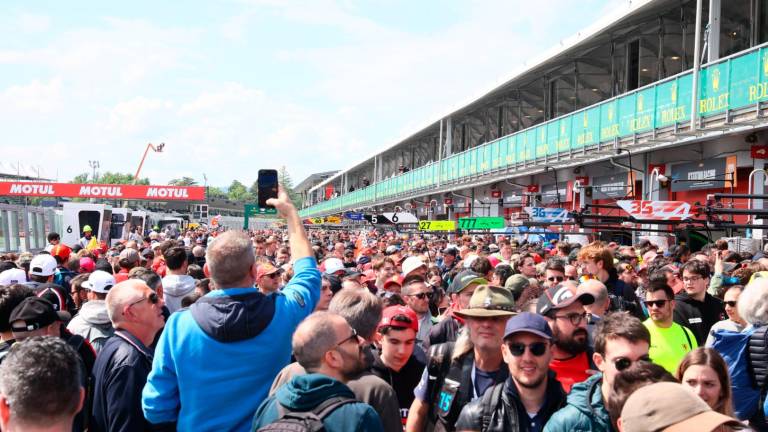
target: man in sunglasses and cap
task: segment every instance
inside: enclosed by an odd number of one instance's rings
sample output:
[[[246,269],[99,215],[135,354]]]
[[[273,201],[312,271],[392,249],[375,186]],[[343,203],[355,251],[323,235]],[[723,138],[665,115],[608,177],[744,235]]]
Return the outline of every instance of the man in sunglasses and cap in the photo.
[[[96,432],[103,431],[131,431],[148,430],[150,425],[144,418],[141,406],[141,393],[152,367],[153,351],[150,347],[158,332],[165,326],[163,311],[164,302],[144,281],[137,279],[130,279],[116,285],[107,291],[105,303],[108,315],[115,330],[114,336],[107,340],[94,365],[94,397],[93,401],[91,430]]]
[[[426,351],[429,346],[429,336],[431,328],[436,322],[431,314],[429,304],[433,294],[433,289],[427,284],[422,276],[418,275],[409,275],[403,280],[403,284],[401,292],[408,307],[415,312],[418,317],[418,322],[417,344]]]
[[[546,320],[537,314],[524,312],[508,320],[506,324],[501,352],[509,372],[509,377],[503,382],[495,385],[486,391],[484,395],[463,408],[456,425],[457,430],[490,432],[541,431],[551,416],[565,404],[566,396],[560,383],[548,366],[552,356],[552,332]]]
[[[466,321],[465,330],[455,343],[438,344],[430,347],[427,366],[424,370],[421,380],[414,392],[415,399],[409,411],[406,432],[424,431],[424,426],[429,425],[427,430],[440,431],[452,431],[463,406],[469,402],[479,398],[492,386],[505,380],[510,372],[504,364],[500,348],[507,320],[514,314],[515,303],[512,293],[504,288],[481,284],[474,292],[467,307],[453,313]]]
[[[641,321],[627,312],[616,312],[607,315],[598,323],[594,337],[595,349],[592,359],[600,373],[594,374],[585,381],[574,385],[568,397],[566,406],[554,414],[544,428],[545,432],[569,432],[576,431],[609,432],[613,430],[606,404],[613,387],[614,377],[640,360],[649,362],[650,333]]]

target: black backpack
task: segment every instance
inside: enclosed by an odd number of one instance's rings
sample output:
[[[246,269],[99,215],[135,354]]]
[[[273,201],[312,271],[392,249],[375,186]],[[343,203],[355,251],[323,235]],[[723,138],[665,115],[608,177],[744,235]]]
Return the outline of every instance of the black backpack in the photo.
[[[325,432],[323,420],[336,409],[345,404],[358,401],[352,398],[340,396],[335,396],[324,401],[310,411],[292,411],[285,408],[281,404],[277,403],[277,408],[279,417],[273,422],[258,429],[258,432]]]

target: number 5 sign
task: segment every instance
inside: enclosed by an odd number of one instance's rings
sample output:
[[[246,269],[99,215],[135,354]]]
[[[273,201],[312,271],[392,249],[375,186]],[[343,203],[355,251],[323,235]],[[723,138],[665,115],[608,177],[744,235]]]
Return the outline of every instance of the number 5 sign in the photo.
[[[690,210],[691,206],[688,202],[682,201],[656,201],[634,200],[620,200],[616,203],[632,217],[639,220],[683,220],[691,218]]]

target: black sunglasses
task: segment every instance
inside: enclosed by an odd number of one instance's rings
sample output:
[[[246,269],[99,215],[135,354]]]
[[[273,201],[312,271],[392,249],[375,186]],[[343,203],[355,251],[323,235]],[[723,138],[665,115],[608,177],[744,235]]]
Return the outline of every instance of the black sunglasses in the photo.
[[[648,307],[654,306],[658,308],[660,308],[664,307],[669,300],[650,300],[648,301],[644,301],[644,304]]]
[[[408,296],[415,297],[421,300],[426,299],[424,298],[431,299],[432,297],[432,293],[425,292],[421,292],[423,293],[413,294]]]
[[[641,357],[634,361],[628,358],[624,357],[620,357],[613,360],[614,366],[618,371],[622,371],[630,367],[634,362],[640,361],[651,362],[650,356],[646,355]]]
[[[565,278],[562,276],[553,276],[546,279],[549,280],[547,281],[553,282],[555,281],[560,282],[564,281]]]
[[[724,304],[730,307],[736,307],[737,303],[737,301],[724,301]]]
[[[152,304],[156,304],[159,302],[159,298],[157,294],[153,293],[148,296],[140,299],[130,304],[129,304],[128,308],[139,303],[146,300],[150,303]]]
[[[527,348],[534,356],[539,357],[543,355],[546,351],[547,343],[543,342],[535,342],[528,345],[521,343],[511,343],[507,344],[511,354],[516,357],[522,356]]]

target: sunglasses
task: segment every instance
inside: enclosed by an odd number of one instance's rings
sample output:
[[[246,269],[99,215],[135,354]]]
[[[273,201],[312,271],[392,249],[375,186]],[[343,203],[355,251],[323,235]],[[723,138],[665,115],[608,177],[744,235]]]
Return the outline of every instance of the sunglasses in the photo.
[[[159,302],[159,298],[157,294],[153,293],[148,296],[140,299],[128,305],[128,307],[134,306],[135,305],[141,302],[146,300],[150,303],[152,304],[156,304]]]
[[[737,303],[737,301],[724,301],[724,304],[727,306],[732,307],[736,307]]]
[[[571,323],[573,326],[577,326],[585,319],[587,315],[585,311],[584,313],[573,313],[565,315],[555,315],[554,317],[557,319],[568,319]]]
[[[553,276],[546,279],[551,282],[556,282],[554,281],[560,282],[564,281],[565,278],[562,276]]]
[[[619,357],[613,360],[614,366],[618,371],[622,371],[630,367],[634,363],[639,361],[652,362],[649,356],[646,355],[641,357],[634,361],[628,358],[624,357]]]
[[[534,356],[539,357],[545,354],[547,347],[547,343],[543,342],[535,342],[527,345],[522,343],[511,343],[507,344],[511,354],[516,357],[521,357],[527,348]]]
[[[424,300],[425,298],[430,299],[432,298],[432,293],[430,292],[423,292],[421,293],[409,295],[411,297],[415,297],[420,300]]]
[[[653,306],[659,308],[660,308],[664,307],[669,300],[651,300],[649,301],[644,301],[644,304],[649,308]]]
[[[267,277],[274,279],[280,276],[280,272],[276,272],[274,273],[273,273],[265,275]]]

